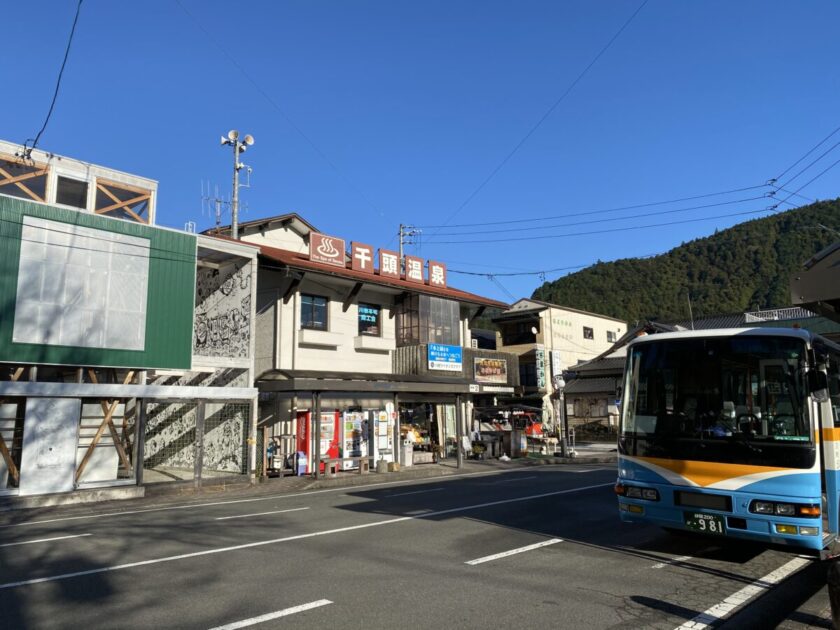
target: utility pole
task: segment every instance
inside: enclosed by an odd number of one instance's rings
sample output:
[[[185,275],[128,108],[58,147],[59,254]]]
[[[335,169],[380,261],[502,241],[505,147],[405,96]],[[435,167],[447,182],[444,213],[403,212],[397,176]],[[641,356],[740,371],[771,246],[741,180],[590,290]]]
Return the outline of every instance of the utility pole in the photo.
[[[399,224],[399,252],[400,268],[402,272],[404,269],[404,244],[415,244],[416,242],[412,238],[421,234],[421,230],[409,225]]]
[[[238,130],[229,130],[227,137],[221,136],[221,145],[229,145],[233,147],[233,184],[231,206],[231,237],[238,240],[238,215],[239,205],[238,201],[239,193],[239,173],[240,169],[247,166],[239,161],[240,153],[246,151],[247,147],[254,145],[254,137],[247,133],[240,142]]]

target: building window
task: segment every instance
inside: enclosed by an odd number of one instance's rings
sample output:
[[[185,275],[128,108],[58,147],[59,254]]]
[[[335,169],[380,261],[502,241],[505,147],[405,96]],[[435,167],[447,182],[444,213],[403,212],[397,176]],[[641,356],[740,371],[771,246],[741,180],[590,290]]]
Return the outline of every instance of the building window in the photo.
[[[413,294],[403,296],[397,303],[397,345],[401,347],[429,343],[436,343],[450,345],[460,345],[460,319],[459,304],[455,301],[424,295]]]
[[[607,341],[613,343],[617,340],[617,336],[616,332],[608,330],[606,334],[607,334]]]
[[[151,191],[149,190],[97,178],[96,186],[95,213],[142,223],[150,223],[149,213],[151,198]]]
[[[42,202],[46,202],[46,192],[48,168],[42,165],[16,158],[0,156],[0,194]]]
[[[594,332],[593,328],[584,326],[583,329],[583,338],[586,339],[593,340],[594,338]]]
[[[539,331],[539,321],[528,321],[524,322],[519,322],[503,324],[500,326],[503,345],[519,345],[536,343],[536,334],[532,331],[536,330]]]
[[[321,330],[327,330],[328,324],[327,312],[328,308],[328,302],[327,298],[318,296],[301,294],[301,327],[310,329]]]
[[[359,303],[358,308],[358,325],[359,335],[372,336],[381,336],[381,308],[375,305]]]
[[[56,203],[62,205],[83,209],[87,208],[88,184],[87,182],[60,176],[57,179]]]
[[[519,363],[520,383],[522,387],[537,387],[537,380],[536,365],[533,363]]]

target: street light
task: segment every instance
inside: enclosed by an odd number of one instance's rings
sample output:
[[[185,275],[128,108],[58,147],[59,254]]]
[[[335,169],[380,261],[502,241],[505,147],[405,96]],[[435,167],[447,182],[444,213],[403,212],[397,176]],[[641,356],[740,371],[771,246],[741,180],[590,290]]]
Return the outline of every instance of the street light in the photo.
[[[565,407],[564,390],[566,383],[562,374],[555,376],[553,384],[557,395],[557,401],[558,409],[555,415],[559,420],[560,424],[561,438],[560,442],[561,448],[561,456],[565,458],[569,456],[570,452],[568,440],[568,424]]]
[[[221,146],[228,145],[233,147],[234,162],[233,185],[233,189],[231,205],[231,237],[238,240],[238,201],[239,179],[239,170],[246,166],[238,160],[240,153],[245,152],[249,146],[254,145],[254,137],[247,133],[241,141],[238,130],[230,130],[226,136],[221,136]]]

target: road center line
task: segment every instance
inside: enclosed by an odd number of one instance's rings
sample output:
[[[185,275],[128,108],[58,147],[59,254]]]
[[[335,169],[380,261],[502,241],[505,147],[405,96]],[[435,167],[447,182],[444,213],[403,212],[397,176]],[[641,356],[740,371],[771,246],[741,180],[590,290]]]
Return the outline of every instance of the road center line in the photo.
[[[660,569],[666,566],[675,564],[686,561],[692,559],[693,556],[686,555],[677,557],[655,564],[650,567],[652,569]]]
[[[241,515],[237,515],[222,517],[218,517],[214,520],[226,520],[244,518],[252,517],[275,514],[305,510],[311,509],[308,507],[303,507],[299,508],[295,508],[259,513]]]
[[[564,540],[555,538],[515,549],[491,555],[465,562],[468,565],[476,565],[521,553],[562,542]]]
[[[489,482],[484,485],[495,485],[516,482],[533,479],[535,479],[539,476],[534,475],[533,476],[529,476],[512,479],[506,479],[498,481]]]
[[[748,585],[709,609],[678,627],[677,630],[698,630],[710,627],[764,591],[769,590],[791,575],[810,563],[809,559],[797,557],[772,572]]]
[[[613,486],[614,482],[593,485],[488,502],[429,512],[424,514],[400,517],[358,525],[332,529],[285,537],[171,556],[122,564],[75,572],[0,584],[0,590],[46,582],[50,582],[150,565],[251,548],[353,531],[410,521],[431,518],[443,515],[532,500]]]
[[[67,539],[91,536],[91,533],[84,533],[86,534],[70,535],[50,538],[40,539],[25,541],[10,543],[0,544],[0,547],[6,547],[29,544],[48,542]]]
[[[333,603],[329,600],[324,599],[266,614],[256,617],[213,628],[210,630],[236,630],[286,616],[302,612]]]
[[[405,496],[433,492],[438,491],[442,491],[444,488],[435,488],[431,489],[415,491],[388,495],[388,498]]]

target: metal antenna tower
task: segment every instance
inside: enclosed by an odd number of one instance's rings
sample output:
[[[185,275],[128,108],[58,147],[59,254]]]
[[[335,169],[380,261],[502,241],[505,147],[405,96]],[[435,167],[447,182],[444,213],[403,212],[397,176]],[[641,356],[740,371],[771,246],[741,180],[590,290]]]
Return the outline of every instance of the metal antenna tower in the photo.
[[[218,231],[221,223],[222,209],[230,206],[230,201],[223,199],[220,195],[218,185],[214,185],[214,190],[211,194],[211,184],[202,180],[201,184],[202,188],[201,198],[202,202],[202,217],[206,211],[209,216],[215,218],[215,226]]]

